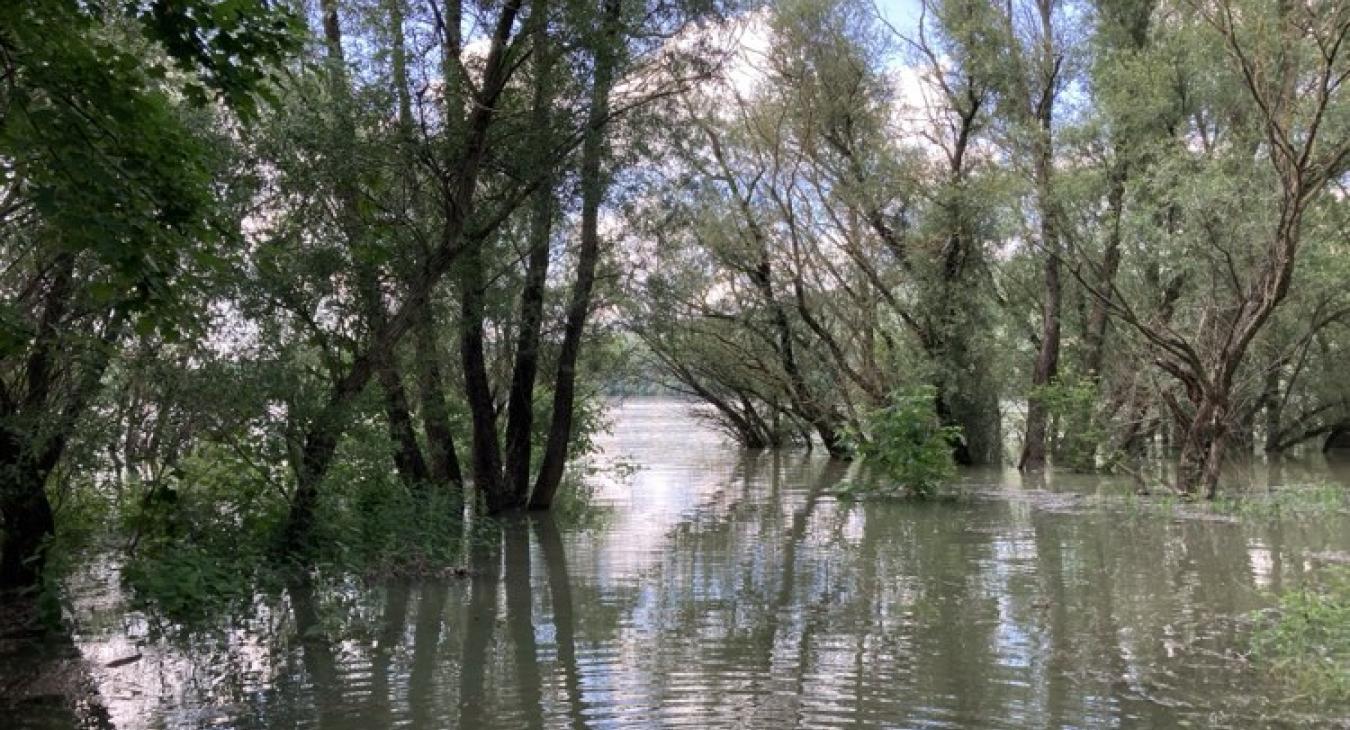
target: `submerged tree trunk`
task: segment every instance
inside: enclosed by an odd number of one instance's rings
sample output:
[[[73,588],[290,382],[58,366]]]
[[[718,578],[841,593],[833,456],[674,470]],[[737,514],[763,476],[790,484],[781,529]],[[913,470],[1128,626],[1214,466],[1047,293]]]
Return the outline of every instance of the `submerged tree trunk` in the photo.
[[[1229,434],[1226,406],[1217,396],[1204,394],[1190,423],[1183,433],[1177,473],[1178,491],[1191,496],[1202,489],[1205,499],[1211,499],[1216,495],[1222,462]]]
[[[421,483],[429,483],[458,492],[462,489],[462,475],[453,440],[453,433],[445,400],[445,385],[440,369],[440,354],[436,336],[434,311],[429,305],[414,324],[414,375],[421,422],[426,441],[427,458],[423,460],[419,451],[409,470],[416,470],[416,461],[423,462]],[[392,37],[390,59],[393,82],[397,96],[400,143],[405,147],[401,158],[410,168],[415,162],[415,130],[407,66],[407,54],[404,33],[404,0],[386,0]],[[416,435],[409,420],[406,433],[411,435],[411,445],[416,447]],[[399,395],[402,390],[402,377],[397,379]],[[411,458],[410,450],[405,447],[406,458]],[[407,444],[408,435],[401,439]],[[402,411],[407,412],[406,404]]]
[[[1039,220],[1039,235],[1043,267],[1044,284],[1040,347],[1035,363],[1028,402],[1024,444],[1018,467],[1022,471],[1043,469],[1046,464],[1049,412],[1043,391],[1053,383],[1058,375],[1061,333],[1062,290],[1060,265],[1061,247],[1058,206],[1054,198],[1053,181],[1054,169],[1053,116],[1057,95],[1058,75],[1062,59],[1054,45],[1051,0],[1038,0],[1039,30],[1035,60],[1040,87],[1037,99],[1027,96],[1034,139],[1032,144],[1033,170]]]
[[[1049,156],[1048,143],[1038,162],[1038,196],[1041,200],[1041,239],[1044,250],[1044,296],[1042,316],[1041,344],[1034,367],[1027,409],[1025,439],[1018,467],[1022,470],[1038,470],[1045,468],[1048,431],[1049,411],[1042,391],[1053,383],[1057,376],[1060,346],[1062,294],[1060,275],[1060,256],[1058,235],[1051,206],[1049,184]],[[1049,132],[1048,125],[1043,133],[1048,136]]]
[[[461,362],[464,372],[465,393],[471,419],[471,471],[474,487],[485,501],[489,513],[494,514],[517,505],[512,494],[503,486],[500,444],[498,438],[496,404],[486,365],[484,319],[485,286],[482,273],[483,262],[480,250],[466,252],[462,260]]]

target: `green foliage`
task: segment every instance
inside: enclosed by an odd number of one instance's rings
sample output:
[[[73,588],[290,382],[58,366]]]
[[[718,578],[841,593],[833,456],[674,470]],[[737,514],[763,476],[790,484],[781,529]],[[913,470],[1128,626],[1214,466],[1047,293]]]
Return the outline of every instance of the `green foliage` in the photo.
[[[1252,637],[1252,657],[1259,666],[1301,695],[1330,705],[1350,701],[1350,569],[1343,568],[1328,570],[1320,585],[1301,587],[1281,593],[1273,613],[1258,616],[1259,625]]]
[[[840,493],[848,496],[871,495],[928,498],[934,496],[938,488],[954,475],[955,469],[952,459],[952,444],[961,438],[960,428],[941,425],[935,411],[935,391],[926,387],[893,395],[886,406],[871,411],[865,418],[865,432],[854,434],[855,449],[866,465],[875,469],[870,484],[849,483],[840,488]]]
[[[465,533],[460,497],[447,489],[428,485],[428,493],[412,493],[390,476],[381,479],[367,477],[347,483],[346,488],[328,493],[321,506],[317,561],[338,570],[368,576],[422,576],[441,573],[459,564],[463,552]],[[474,526],[482,528],[485,522],[479,519]]]
[[[248,601],[258,590],[282,584],[293,567],[273,554],[274,539],[286,516],[287,501],[280,485],[263,477],[232,450],[207,445],[197,448],[162,484],[150,485],[122,510],[123,530],[133,536],[123,577],[139,602],[152,604],[173,618],[190,619]],[[463,552],[465,535],[459,496],[443,488],[413,494],[389,473],[384,462],[362,460],[359,451],[383,449],[385,442],[379,437],[346,446],[350,453],[333,475],[334,487],[320,504],[320,532],[315,537],[314,565],[332,574],[377,577],[437,574],[458,566]]]
[[[1108,436],[1106,430],[1096,415],[1100,397],[1098,383],[1071,372],[1062,374],[1049,384],[1035,388],[1029,397],[1037,399],[1043,404],[1050,415],[1066,425],[1060,447],[1055,456],[1067,466],[1080,471],[1092,471],[1096,469],[1097,446]]]
[[[218,215],[215,181],[219,160],[192,115],[200,113],[179,103],[183,95],[204,107],[212,89],[240,110],[253,110],[252,94],[261,90],[269,65],[282,59],[294,46],[295,20],[261,0],[173,3],[125,4],[128,15],[144,24],[142,34],[96,3],[37,0],[1,3],[6,20],[0,39],[7,61],[6,88],[0,108],[0,182],[17,187],[36,215],[18,235],[36,241],[38,257],[85,254],[96,265],[79,284],[95,306],[115,306],[138,317],[138,332],[158,330],[173,334],[190,313],[182,301],[184,272],[216,260],[205,245],[227,238],[238,222]],[[23,333],[4,332],[4,342],[12,347],[26,340]],[[24,326],[7,315],[4,329]],[[170,66],[190,73],[171,76]]]
[[[201,445],[161,482],[147,485],[122,506],[121,521],[130,538],[129,553],[122,576],[139,602],[152,603],[169,615],[186,618],[247,599],[266,574],[269,540],[284,515],[284,501],[234,452],[210,443]]]

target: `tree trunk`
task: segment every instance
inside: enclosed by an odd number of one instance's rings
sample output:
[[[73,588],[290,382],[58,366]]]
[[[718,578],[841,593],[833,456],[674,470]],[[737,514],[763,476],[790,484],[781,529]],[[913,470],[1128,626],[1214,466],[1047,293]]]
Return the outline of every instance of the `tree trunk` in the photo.
[[[603,0],[603,32],[596,50],[590,109],[582,152],[580,176],[582,191],[581,245],[578,255],[576,279],[572,290],[561,348],[559,352],[551,421],[539,473],[529,504],[530,509],[546,509],[550,507],[561,482],[569,448],[574,415],[576,368],[583,332],[590,308],[599,253],[598,213],[608,185],[601,163],[605,152],[604,127],[609,115],[609,96],[618,59],[623,0]]]
[[[37,584],[45,564],[45,543],[54,532],[54,517],[45,489],[48,474],[59,458],[66,439],[66,429],[58,410],[51,406],[53,391],[57,388],[56,359],[60,353],[59,332],[72,303],[75,263],[73,254],[61,254],[53,262],[32,349],[23,365],[25,392],[21,403],[7,402],[0,426],[0,523],[3,527],[3,541],[0,545],[0,589],[24,588]],[[104,370],[100,366],[89,388],[95,387]],[[81,402],[71,413],[73,419],[83,410]],[[44,455],[50,460],[50,466],[43,467]],[[44,422],[54,415],[53,423]]]
[[[723,173],[723,178],[735,200],[758,257],[753,266],[744,265],[740,267],[755,288],[771,318],[773,345],[788,383],[789,395],[797,415],[818,433],[831,456],[842,457],[847,455],[847,448],[839,432],[839,416],[820,404],[813,395],[802,373],[796,356],[791,325],[786,309],[774,291],[770,253],[770,239],[751,206],[754,187],[744,190],[740,188],[728,162],[718,134],[711,126],[704,124],[702,128],[710,144],[713,154]],[[895,248],[897,256],[903,258],[903,246],[880,218],[879,210],[874,222],[879,236],[890,237],[887,243]],[[878,292],[886,292],[884,287],[878,282]],[[866,262],[859,260],[859,266],[866,268]],[[808,436],[804,439],[809,447],[811,440]]]
[[[384,407],[396,471],[405,486],[413,490],[424,489],[431,476],[418,442],[401,374],[390,361],[393,357],[391,352],[379,367],[378,378],[384,397]]]
[[[53,512],[45,490],[46,474],[38,473],[23,455],[27,447],[14,434],[6,432],[4,436],[3,453],[0,453],[0,514],[3,518],[3,542],[0,546],[0,591],[30,587],[38,583],[45,564],[45,545],[55,529]]]
[[[429,307],[418,320],[414,334],[419,399],[421,407],[421,417],[430,459],[429,471],[433,482],[451,487],[457,492],[462,491],[463,477],[454,442],[454,436],[446,403],[444,379],[440,370],[440,353],[436,341],[432,312]]]
[[[507,486],[518,504],[526,504],[529,498],[534,417],[534,390],[538,371],[545,288],[550,260],[550,249],[554,212],[554,185],[551,177],[534,194],[531,215],[525,278],[519,304],[520,320],[508,402],[505,463]],[[549,46],[547,28],[547,1],[537,0],[531,10],[531,30],[536,67],[532,116],[534,128],[542,134],[549,126],[549,109],[551,101],[553,54]]]
[[[1061,334],[1062,290],[1060,276],[1060,245],[1051,187],[1051,164],[1050,122],[1047,114],[1042,121],[1041,138],[1036,164],[1037,191],[1041,219],[1040,236],[1043,249],[1044,297],[1042,316],[1041,344],[1035,364],[1031,385],[1032,391],[1028,399],[1025,438],[1019,465],[1020,470],[1037,470],[1045,468],[1049,414],[1041,391],[1052,384],[1057,377]]]
[[[474,250],[464,255],[461,283],[462,310],[461,331],[461,361],[464,373],[465,393],[471,416],[471,473],[474,486],[484,499],[489,515],[517,506],[514,496],[503,487],[502,464],[497,428],[496,404],[487,370],[485,350],[483,261],[480,251]]]
[[[410,490],[426,483],[429,474],[416,437],[401,374],[397,367],[396,353],[392,350],[377,351],[376,376],[381,388],[394,465],[401,480]],[[357,298],[367,326],[371,332],[381,330],[388,318],[377,268],[367,260],[365,226],[359,215],[357,202],[359,194],[353,170],[339,169],[332,172],[338,176],[334,190],[337,201],[337,216],[347,248],[354,254],[357,284]],[[323,0],[324,37],[332,74],[332,86],[338,118],[337,125],[339,135],[347,140],[353,138],[355,125],[347,108],[350,98],[343,47],[343,38],[337,0]],[[401,42],[395,45],[395,77],[400,76]],[[402,20],[396,0],[390,0],[391,19]],[[401,39],[401,27],[394,37]],[[407,124],[402,115],[399,124]]]
[[[62,458],[70,436],[98,389],[111,359],[113,346],[122,339],[128,318],[124,308],[111,310],[100,334],[93,329],[78,334],[95,341],[85,358],[62,347],[60,330],[72,303],[75,266],[74,257],[63,253],[51,265],[51,278],[32,348],[23,366],[26,391],[18,403],[9,402],[0,418],[0,526],[4,527],[0,547],[0,590],[29,588],[39,582],[45,563],[45,547],[55,528],[53,511],[45,490],[47,480]],[[65,399],[57,400],[58,383],[57,356],[61,356],[63,367],[79,375],[66,388]]]
[[[790,321],[785,308],[776,295],[773,288],[770,262],[764,234],[750,216],[747,203],[742,199],[742,206],[755,238],[760,246],[760,259],[756,268],[749,272],[750,277],[772,316],[772,323],[777,339],[776,348],[789,385],[794,405],[801,416],[816,431],[830,456],[839,457],[846,455],[847,449],[838,427],[838,419],[833,417],[816,399],[803,375],[796,355]]]
[[[1041,345],[1033,372],[1031,393],[1028,399],[1025,437],[1022,454],[1018,465],[1020,470],[1038,470],[1045,468],[1046,458],[1047,430],[1049,415],[1047,407],[1040,391],[1052,384],[1057,375],[1059,358],[1061,293],[1059,254],[1057,246],[1052,244],[1046,255],[1044,266],[1045,297],[1042,322]],[[1042,230],[1043,240],[1054,240],[1052,224],[1045,223]]]
[[[339,380],[323,410],[311,421],[304,434],[300,466],[297,470],[297,485],[282,534],[281,547],[286,550],[299,550],[306,543],[312,530],[321,482],[331,464],[338,440],[345,431],[348,410],[369,382],[379,353],[392,350],[428,307],[432,290],[466,247],[463,236],[468,214],[472,210],[479,172],[489,144],[487,133],[494,118],[496,102],[508,80],[510,71],[504,56],[522,0],[507,0],[497,21],[484,65],[484,75],[466,131],[465,143],[455,162],[447,167],[455,176],[444,201],[444,218],[438,242],[408,287],[406,297],[400,307],[372,336],[368,347],[355,357],[346,375]]]
[[[959,123],[949,156],[950,180],[941,208],[949,232],[943,249],[940,285],[936,289],[937,300],[930,303],[929,310],[938,313],[938,322],[926,324],[923,340],[930,357],[938,364],[935,375],[935,410],[942,425],[961,428],[962,437],[953,444],[953,461],[962,465],[997,463],[1002,459],[1001,418],[996,388],[992,387],[988,363],[977,345],[978,338],[989,333],[990,325],[980,317],[984,299],[983,288],[971,278],[971,271],[980,269],[980,251],[969,223],[966,158],[984,100],[984,93],[968,85],[963,92],[953,94],[949,101],[958,112]]]
[[[1205,499],[1212,499],[1216,493],[1224,451],[1228,437],[1226,406],[1214,395],[1205,392],[1201,397],[1192,420],[1183,433],[1176,480],[1177,491],[1191,498],[1203,491]]]
[[[1060,276],[1061,247],[1058,208],[1053,196],[1054,155],[1053,134],[1053,115],[1057,91],[1055,85],[1062,59],[1055,50],[1052,20],[1053,5],[1049,0],[1038,0],[1040,27],[1039,47],[1036,59],[1041,87],[1038,99],[1026,98],[1035,126],[1032,148],[1035,185],[1040,227],[1039,235],[1044,263],[1044,295],[1040,347],[1034,368],[1028,404],[1024,445],[1018,466],[1020,470],[1039,470],[1045,468],[1049,415],[1042,391],[1054,382],[1058,374],[1061,328],[1062,292]]]
[[[1350,423],[1344,423],[1333,427],[1323,443],[1322,449],[1323,453],[1330,454],[1344,452],[1350,452]]]

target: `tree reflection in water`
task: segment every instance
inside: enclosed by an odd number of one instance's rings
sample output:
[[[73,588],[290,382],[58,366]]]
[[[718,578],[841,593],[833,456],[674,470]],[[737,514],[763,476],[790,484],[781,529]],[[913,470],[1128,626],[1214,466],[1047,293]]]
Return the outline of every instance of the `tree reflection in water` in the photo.
[[[124,727],[363,728],[695,728],[1169,726],[1179,724],[1247,726],[1321,719],[1243,660],[1251,611],[1270,605],[1269,592],[1298,586],[1322,565],[1350,552],[1350,523],[1342,516],[1318,521],[1281,518],[1241,521],[1097,506],[1067,493],[1131,493],[1136,485],[1056,473],[1035,484],[998,471],[965,473],[980,493],[963,501],[930,503],[840,502],[830,493],[851,468],[813,454],[745,453],[700,440],[665,410],[616,433],[615,453],[645,464],[630,480],[600,489],[606,517],[582,531],[534,514],[502,521],[497,532],[475,541],[469,578],[371,584],[353,580],[293,582],[279,597],[260,596],[244,616],[204,630],[130,635],[147,654],[135,667],[92,670],[102,687],[136,686],[140,704],[104,693]],[[76,634],[82,650],[129,625],[109,623],[113,628]],[[1285,464],[1285,478],[1296,478],[1300,465]]]

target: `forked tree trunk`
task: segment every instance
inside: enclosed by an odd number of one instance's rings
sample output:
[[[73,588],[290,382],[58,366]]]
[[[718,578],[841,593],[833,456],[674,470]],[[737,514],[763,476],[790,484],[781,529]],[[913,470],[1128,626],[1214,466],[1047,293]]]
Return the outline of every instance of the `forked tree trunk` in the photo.
[[[425,484],[429,475],[416,435],[401,374],[398,369],[397,354],[392,350],[376,351],[376,377],[381,390],[393,461],[400,479],[408,488],[413,489]],[[338,222],[347,248],[355,255],[358,303],[370,332],[379,331],[386,323],[388,316],[376,266],[362,258],[367,237],[358,210],[359,191],[352,170],[338,170],[335,192]],[[338,116],[337,131],[343,139],[355,138],[355,124],[349,111],[350,91],[343,47],[343,34],[336,0],[323,0],[324,38],[332,74],[331,85]],[[395,61],[402,61],[401,41],[394,45]],[[402,19],[396,0],[389,5],[395,18]],[[400,126],[408,121],[400,109]],[[395,76],[401,76],[397,62]],[[394,36],[401,39],[401,31]]]
[[[454,444],[448,410],[446,406],[444,380],[440,368],[440,353],[436,336],[434,311],[428,306],[414,325],[414,372],[421,421],[427,448],[425,471],[430,482],[459,494],[462,489],[462,474]],[[390,59],[393,83],[397,94],[400,141],[405,147],[401,160],[411,168],[414,163],[414,124],[407,66],[407,56],[404,32],[404,0],[386,0],[392,37]],[[458,41],[447,41],[447,48],[454,48],[457,56]]]
[[[464,249],[463,235],[468,215],[472,211],[479,172],[489,144],[488,131],[494,119],[496,103],[509,78],[511,67],[506,62],[506,47],[512,35],[521,0],[506,0],[493,31],[476,103],[466,125],[464,146],[455,163],[447,168],[456,171],[444,202],[444,218],[439,240],[408,286],[406,297],[402,304],[372,336],[367,348],[355,357],[346,375],[338,381],[325,406],[310,423],[304,436],[296,487],[282,535],[282,550],[297,551],[305,546],[312,531],[321,483],[331,464],[338,441],[345,431],[348,411],[371,379],[380,352],[392,351],[429,305],[431,292]]]

